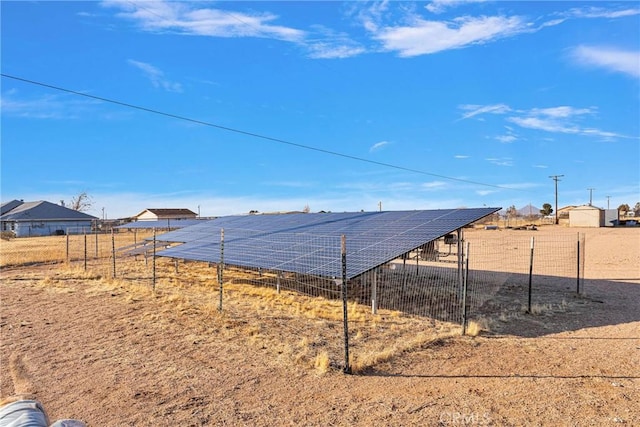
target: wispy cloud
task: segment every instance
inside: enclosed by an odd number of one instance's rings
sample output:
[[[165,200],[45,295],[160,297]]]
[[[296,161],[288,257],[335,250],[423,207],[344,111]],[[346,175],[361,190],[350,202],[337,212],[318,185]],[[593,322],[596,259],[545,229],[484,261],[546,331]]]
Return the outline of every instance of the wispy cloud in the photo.
[[[492,164],[499,166],[503,166],[510,167],[514,165],[513,160],[512,158],[504,157],[500,158],[485,158],[487,159],[484,159]]]
[[[527,31],[531,28],[521,17],[485,16],[477,17],[463,16],[450,21],[434,21],[426,20],[416,16],[409,25],[381,28],[373,37],[382,43],[384,50],[397,52],[400,57],[411,57],[420,55],[431,54],[452,49],[457,49],[476,44],[481,44]]]
[[[121,9],[119,16],[136,22],[142,29],[152,32],[173,32],[178,34],[220,37],[254,37],[271,38],[289,41],[299,41],[305,36],[304,31],[282,26],[270,24],[279,17],[267,12],[245,13],[221,9],[202,7],[197,3],[156,1],[150,2],[138,2],[118,0],[108,0],[101,3],[106,7],[113,7]]]
[[[421,188],[424,190],[428,190],[430,191],[439,189],[446,186],[448,184],[442,181],[431,181],[433,182],[429,182],[423,183],[421,184]]]
[[[581,65],[592,66],[602,68],[611,71],[626,74],[636,78],[640,78],[640,51],[634,51],[624,50],[612,47],[580,45],[571,50],[571,58]]]
[[[305,46],[311,58],[323,59],[344,58],[356,56],[366,52],[366,48],[361,44],[351,39],[349,35],[343,32],[338,32],[323,26],[316,25],[314,28],[314,33],[309,35],[301,44]]]
[[[448,9],[460,6],[461,5],[471,3],[479,3],[487,1],[485,0],[434,0],[427,4],[424,8],[431,12],[438,14],[443,12]]]
[[[372,152],[378,151],[390,143],[387,141],[379,141],[381,142],[376,143],[370,147],[369,151]]]
[[[468,119],[478,115],[490,113],[491,114],[504,114],[512,110],[507,104],[479,105],[467,104],[465,105],[461,105],[458,107],[462,110],[467,111],[462,115],[461,119]]]
[[[55,95],[46,95],[35,98],[20,98],[18,93],[14,91],[7,91],[0,99],[0,111],[2,111],[2,115],[9,115],[16,117],[43,119],[53,119],[57,120],[68,119],[78,119],[91,106],[100,103],[97,101],[78,99],[69,99],[65,96]]]
[[[129,58],[128,63],[142,71],[145,75],[151,82],[154,87],[161,88],[167,91],[172,92],[182,92],[182,86],[180,83],[172,82],[164,77],[164,73],[156,67],[150,64],[143,62],[130,59]]]
[[[577,18],[607,18],[612,19],[633,16],[640,14],[640,8],[609,9],[601,7],[592,7],[577,8],[573,8],[564,14],[567,16]]]
[[[517,140],[517,137],[512,134],[508,134],[506,135],[500,135],[495,137],[495,139],[502,143],[509,144],[507,143],[511,143]]]
[[[466,155],[455,155],[454,158],[459,159],[466,159],[471,157],[467,155]]]
[[[545,108],[533,108],[529,110],[514,109],[504,104],[484,105],[462,105],[458,107],[464,111],[460,120],[485,114],[509,115],[505,120],[522,128],[538,130],[554,133],[574,134],[602,138],[606,140],[611,140],[617,138],[629,138],[627,136],[613,132],[601,130],[594,127],[589,127],[579,124],[584,120],[584,116],[595,116],[598,110],[594,107],[584,108],[579,108],[568,106],[561,106]],[[507,143],[515,141],[515,133],[511,129],[506,135],[495,137],[499,141]]]

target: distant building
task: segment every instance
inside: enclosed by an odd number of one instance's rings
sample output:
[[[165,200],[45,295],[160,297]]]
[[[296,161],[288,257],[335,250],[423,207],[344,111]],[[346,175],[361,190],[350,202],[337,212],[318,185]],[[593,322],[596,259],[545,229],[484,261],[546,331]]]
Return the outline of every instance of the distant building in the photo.
[[[1,204],[0,213],[0,230],[5,231],[11,231],[18,237],[59,235],[70,234],[80,234],[86,232],[91,232],[93,222],[99,218],[46,201],[26,202],[15,200]]]
[[[597,207],[590,205],[584,205],[576,207],[569,211],[569,223],[570,227],[601,227],[605,225],[605,211]]]
[[[146,209],[134,217],[134,221],[149,221],[170,220],[197,219],[197,214],[188,209],[180,208],[154,208],[152,209]]]

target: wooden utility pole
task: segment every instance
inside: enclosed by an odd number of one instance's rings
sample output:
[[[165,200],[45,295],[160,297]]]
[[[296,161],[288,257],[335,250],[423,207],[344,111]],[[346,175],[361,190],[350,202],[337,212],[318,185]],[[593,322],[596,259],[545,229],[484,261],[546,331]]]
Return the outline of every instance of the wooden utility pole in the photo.
[[[554,175],[548,177],[552,178],[555,182],[555,223],[557,226],[558,222],[558,184],[559,178],[565,176],[563,175]]]

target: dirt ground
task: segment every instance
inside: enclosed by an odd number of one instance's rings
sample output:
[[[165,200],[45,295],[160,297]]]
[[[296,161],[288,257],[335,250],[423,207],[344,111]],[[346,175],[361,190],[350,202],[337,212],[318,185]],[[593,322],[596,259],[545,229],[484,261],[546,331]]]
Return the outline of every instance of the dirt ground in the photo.
[[[209,425],[250,426],[297,425],[314,426],[395,425],[410,426],[483,425],[512,426],[538,425],[567,426],[640,425],[640,228],[598,229],[568,229],[551,226],[539,229],[538,233],[586,233],[585,295],[569,301],[566,309],[535,315],[522,314],[505,322],[496,321],[490,331],[475,337],[454,337],[429,343],[381,363],[361,374],[347,375],[335,368],[323,373],[278,356],[273,350],[249,344],[245,329],[206,313],[170,309],[171,301],[154,298],[139,298],[127,288],[108,288],[97,281],[79,278],[51,280],[53,266],[10,267],[1,271],[0,302],[0,389],[3,398],[20,393],[35,396],[45,405],[51,419],[78,418],[93,426],[186,426]]]

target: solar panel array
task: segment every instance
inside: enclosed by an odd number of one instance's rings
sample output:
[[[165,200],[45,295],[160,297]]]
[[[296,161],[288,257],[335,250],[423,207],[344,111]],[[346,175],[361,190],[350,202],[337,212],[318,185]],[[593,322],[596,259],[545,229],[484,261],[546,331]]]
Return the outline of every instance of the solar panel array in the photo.
[[[132,222],[115,227],[118,229],[143,229],[150,230],[155,228],[158,229],[176,229],[191,226],[206,221],[202,219],[162,219],[160,220],[148,220]]]
[[[225,264],[242,267],[299,273],[332,278],[341,278],[341,235],[346,237],[347,279],[356,277],[488,215],[496,212],[501,208],[463,209],[343,213],[321,213],[266,215],[250,215],[221,217],[160,235],[157,239],[166,242],[183,243],[158,252],[159,256],[219,263],[223,252]],[[221,251],[221,230],[224,230],[224,245]]]

